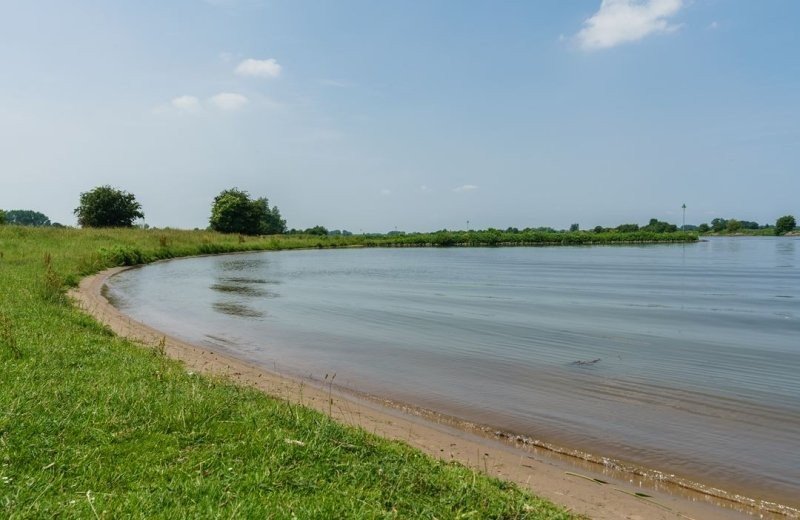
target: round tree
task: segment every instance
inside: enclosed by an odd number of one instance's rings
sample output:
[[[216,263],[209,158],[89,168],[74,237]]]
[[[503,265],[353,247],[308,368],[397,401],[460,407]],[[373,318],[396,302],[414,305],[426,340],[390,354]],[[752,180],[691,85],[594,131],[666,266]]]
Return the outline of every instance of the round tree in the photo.
[[[775,233],[778,235],[782,235],[793,230],[796,226],[796,222],[794,216],[790,215],[786,215],[781,217],[777,219],[775,227]]]
[[[224,233],[237,233],[249,235],[266,234],[277,234],[284,233],[286,229],[286,223],[281,217],[277,207],[270,208],[266,198],[251,199],[249,193],[236,187],[221,192],[214,200],[209,221],[211,229]]]
[[[133,194],[104,185],[80,194],[80,206],[73,211],[82,227],[132,227],[135,220],[139,218],[144,218],[144,214],[141,210],[141,206]]]

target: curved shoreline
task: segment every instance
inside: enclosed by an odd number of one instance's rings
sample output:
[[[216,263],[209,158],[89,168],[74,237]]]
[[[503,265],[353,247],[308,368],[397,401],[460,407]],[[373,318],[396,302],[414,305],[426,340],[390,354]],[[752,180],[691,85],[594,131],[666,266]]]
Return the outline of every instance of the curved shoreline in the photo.
[[[133,320],[111,305],[102,293],[107,278],[131,267],[111,269],[84,279],[77,290],[72,292],[80,307],[118,334],[151,347],[162,349],[168,355],[183,362],[191,370],[228,378],[241,385],[254,387],[276,398],[309,406],[347,424],[357,426],[387,438],[403,441],[442,460],[455,460],[465,465],[531,489],[534,493],[592,518],[706,518],[710,519],[745,518],[745,512],[752,514],[774,513],[774,519],[783,517],[774,509],[748,507],[747,503],[736,503],[708,494],[676,488],[680,483],[667,484],[663,481],[631,473],[616,474],[609,460],[573,459],[578,454],[552,446],[538,444],[529,439],[507,434],[417,408],[354,393],[273,372],[228,356],[179,340]],[[648,499],[634,496],[643,489],[653,498]],[[593,478],[608,482],[602,485]],[[791,517],[797,517],[790,511],[785,512]]]

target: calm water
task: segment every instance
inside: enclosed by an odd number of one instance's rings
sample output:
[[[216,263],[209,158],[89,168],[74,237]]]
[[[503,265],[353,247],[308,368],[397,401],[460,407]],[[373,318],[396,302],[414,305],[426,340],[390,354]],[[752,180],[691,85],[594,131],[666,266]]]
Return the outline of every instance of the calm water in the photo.
[[[791,238],[717,238],[697,244],[676,246],[465,249],[383,249],[276,252],[179,260],[128,271],[110,281],[110,293],[127,314],[174,335],[286,372],[322,378],[334,372],[340,385],[422,406],[465,419],[657,469],[753,496],[800,506],[800,240]]]

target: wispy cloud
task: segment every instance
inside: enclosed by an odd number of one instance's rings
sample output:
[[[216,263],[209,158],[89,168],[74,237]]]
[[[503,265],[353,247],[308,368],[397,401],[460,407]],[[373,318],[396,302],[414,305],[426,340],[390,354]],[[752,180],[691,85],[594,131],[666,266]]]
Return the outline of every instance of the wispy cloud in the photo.
[[[429,192],[432,190],[426,185],[421,185],[420,187],[420,191],[425,192]]]
[[[684,0],[603,0],[599,9],[593,16],[585,20],[583,29],[576,35],[576,40],[582,49],[591,50],[609,48],[625,43],[637,41],[651,34],[668,33],[679,29],[680,25],[671,23],[670,19],[678,13],[684,5]]]
[[[466,184],[457,187],[453,189],[454,192],[459,193],[473,191],[478,189],[478,186],[470,184]]]
[[[708,25],[708,29],[713,30],[718,29],[720,24],[719,23],[718,21],[713,21]]]
[[[173,107],[179,110],[187,112],[195,112],[200,110],[200,103],[198,98],[194,96],[188,95],[184,95],[172,99],[170,103]]]
[[[392,194],[391,190],[387,189],[382,189],[381,191],[380,189],[380,194],[384,196],[387,196]]]
[[[237,110],[245,106],[248,102],[248,98],[241,94],[228,92],[222,92],[209,98],[209,102],[213,105],[222,110],[232,111]]]
[[[279,77],[282,71],[282,66],[273,58],[263,60],[248,58],[238,64],[235,70],[236,75],[251,77],[275,78]]]

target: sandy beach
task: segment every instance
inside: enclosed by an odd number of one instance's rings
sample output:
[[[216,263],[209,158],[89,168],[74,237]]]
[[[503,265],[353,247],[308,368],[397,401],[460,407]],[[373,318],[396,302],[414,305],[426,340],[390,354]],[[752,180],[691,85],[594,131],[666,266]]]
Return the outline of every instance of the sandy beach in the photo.
[[[746,518],[763,513],[710,496],[648,480],[634,475],[621,475],[605,470],[603,466],[576,459],[544,449],[520,444],[513,439],[500,438],[478,426],[411,407],[341,390],[335,385],[289,377],[177,339],[133,320],[112,306],[102,294],[107,279],[127,268],[114,268],[83,280],[79,288],[71,293],[78,305],[116,333],[151,348],[162,348],[167,355],[184,363],[187,371],[226,377],[241,385],[253,387],[279,399],[308,406],[326,414],[343,423],[359,427],[386,438],[402,441],[440,459],[455,461],[490,475],[513,482],[576,513],[599,519],[723,519]],[[782,515],[766,513],[762,518],[786,518]],[[648,497],[636,496],[642,492]]]

